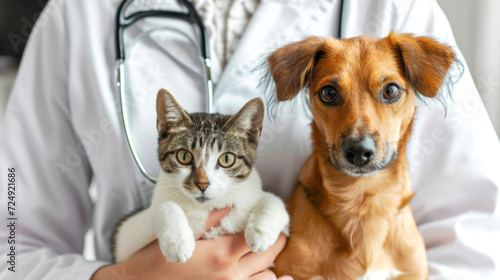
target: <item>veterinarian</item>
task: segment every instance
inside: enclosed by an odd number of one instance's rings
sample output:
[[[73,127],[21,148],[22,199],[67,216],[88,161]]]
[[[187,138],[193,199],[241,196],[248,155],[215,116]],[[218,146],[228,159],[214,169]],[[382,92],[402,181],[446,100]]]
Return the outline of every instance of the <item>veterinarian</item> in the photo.
[[[131,154],[123,129],[122,114],[115,76],[115,14],[121,1],[51,0],[35,25],[28,43],[7,109],[1,143],[1,187],[2,215],[7,215],[8,169],[15,168],[16,186],[16,203],[15,246],[7,243],[11,228],[0,226],[1,269],[0,279],[134,279],[160,279],[171,277],[197,279],[227,278],[236,279],[261,279],[274,276],[267,268],[285,244],[283,236],[268,252],[241,256],[247,253],[242,235],[229,236],[219,240],[198,241],[193,260],[183,264],[168,264],[154,242],[125,263],[111,264],[110,234],[117,221],[134,209],[147,207],[154,185],[139,169]],[[500,145],[466,66],[463,75],[450,98],[444,97],[445,105],[431,101],[419,101],[407,154],[412,184],[416,195],[410,204],[426,244],[431,279],[492,279],[500,275],[500,259],[498,253],[499,227]],[[433,37],[452,46],[456,46],[448,21],[435,1],[341,0],[236,0],[232,1],[192,0],[208,31],[214,89],[214,111],[222,113],[233,113],[251,98],[259,96],[259,72],[252,71],[273,49],[315,35],[347,38],[362,35],[385,37],[391,30]],[[146,170],[154,176],[158,174],[154,101],[158,89],[167,88],[187,111],[204,111],[206,107],[205,82],[197,49],[192,43],[199,43],[199,30],[178,20],[144,19],[129,27],[124,34],[127,55],[128,121],[138,154]],[[267,189],[287,198],[293,190],[299,170],[310,152],[310,117],[300,102],[284,105],[276,122],[266,119],[259,147],[257,167]],[[158,1],[135,0],[129,8],[130,12],[159,8],[174,9],[179,6],[175,0]],[[94,229],[97,261],[86,261],[82,255],[85,234],[90,226]],[[97,183],[97,200],[93,203],[88,191],[92,179]],[[15,252],[15,272],[11,271],[4,252]],[[213,213],[212,226],[226,213]]]

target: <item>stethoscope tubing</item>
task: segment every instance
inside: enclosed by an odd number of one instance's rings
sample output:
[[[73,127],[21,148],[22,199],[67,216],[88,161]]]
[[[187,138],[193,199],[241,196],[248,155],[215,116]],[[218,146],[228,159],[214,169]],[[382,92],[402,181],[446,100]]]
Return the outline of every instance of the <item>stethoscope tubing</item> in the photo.
[[[203,59],[206,86],[207,112],[213,114],[213,85],[211,73],[211,62],[210,49],[208,45],[208,34],[201,18],[192,5],[185,0],[177,0],[187,8],[188,13],[172,11],[162,10],[142,11],[133,13],[127,16],[125,13],[127,9],[134,0],[124,0],[120,5],[117,11],[116,17],[115,40],[115,47],[117,64],[116,73],[116,84],[119,90],[120,102],[122,114],[122,122],[127,143],[136,164],[144,176],[151,182],[156,183],[157,179],[148,172],[141,161],[136,149],[131,135],[131,131],[129,125],[126,100],[125,79],[125,55],[126,55],[123,36],[125,28],[139,20],[148,17],[158,17],[180,19],[197,25],[200,31],[200,39],[201,45],[200,52]]]

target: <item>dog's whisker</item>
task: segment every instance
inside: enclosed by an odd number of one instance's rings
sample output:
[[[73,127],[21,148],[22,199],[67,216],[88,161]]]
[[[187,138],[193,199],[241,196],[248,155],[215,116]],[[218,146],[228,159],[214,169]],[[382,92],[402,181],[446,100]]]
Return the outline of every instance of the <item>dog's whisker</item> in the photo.
[[[311,150],[315,150],[314,149],[323,145],[328,145],[330,148],[331,146],[328,142],[324,142],[313,146]]]
[[[332,164],[332,161],[330,157],[327,157],[323,163],[322,166],[323,166],[328,163]]]

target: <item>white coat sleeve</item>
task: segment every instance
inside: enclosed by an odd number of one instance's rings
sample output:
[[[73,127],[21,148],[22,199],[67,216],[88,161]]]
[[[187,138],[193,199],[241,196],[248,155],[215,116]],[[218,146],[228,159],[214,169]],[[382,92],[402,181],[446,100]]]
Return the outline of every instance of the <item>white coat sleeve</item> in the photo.
[[[0,165],[0,191],[2,224],[14,222],[14,226],[8,227],[4,224],[0,228],[0,250],[2,254],[0,264],[0,279],[89,279],[95,270],[106,263],[86,261],[82,256],[85,234],[91,223],[93,206],[88,192],[91,176],[91,170],[79,140],[73,130],[71,119],[71,109],[68,102],[68,85],[67,81],[68,69],[68,39],[65,20],[61,8],[67,1],[50,1],[37,22],[28,43],[8,105],[4,122],[4,130],[1,136]],[[7,212],[8,188],[8,168],[15,168],[15,205],[13,215]],[[9,262],[11,258],[5,254],[15,254],[14,262]],[[8,220],[9,216],[18,220]]]
[[[431,280],[444,279],[500,279],[500,209],[499,204],[500,172],[498,160],[500,156],[500,144],[487,114],[464,59],[456,45],[450,26],[443,11],[434,0],[420,0],[416,1],[395,1],[398,10],[395,31],[431,36],[454,47],[465,67],[463,75],[451,94],[452,98],[447,100],[447,113],[445,118],[443,106],[439,102],[427,101],[427,105],[419,106],[415,118],[414,127],[407,154],[412,184],[417,193],[411,204],[417,222],[424,238],[426,246]]]

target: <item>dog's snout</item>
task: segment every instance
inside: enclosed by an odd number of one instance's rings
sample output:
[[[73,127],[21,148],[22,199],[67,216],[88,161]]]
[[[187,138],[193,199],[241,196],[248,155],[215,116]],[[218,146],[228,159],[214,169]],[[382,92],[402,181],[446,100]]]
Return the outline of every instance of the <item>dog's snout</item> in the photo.
[[[367,164],[374,158],[376,151],[376,145],[374,139],[370,136],[366,136],[359,141],[355,139],[351,138],[346,139],[343,144],[342,149],[343,147],[343,155],[349,162],[358,166],[362,166]]]

